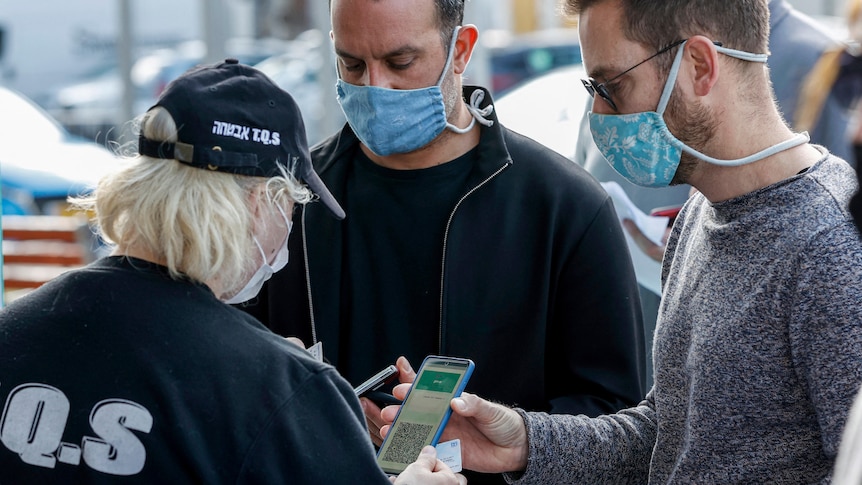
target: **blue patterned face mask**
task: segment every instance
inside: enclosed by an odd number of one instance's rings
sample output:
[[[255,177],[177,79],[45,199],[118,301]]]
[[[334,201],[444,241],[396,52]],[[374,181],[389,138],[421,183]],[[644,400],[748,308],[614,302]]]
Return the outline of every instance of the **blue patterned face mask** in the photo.
[[[407,90],[390,89],[373,86],[359,86],[348,83],[339,78],[336,86],[337,98],[350,126],[361,142],[377,155],[386,156],[397,153],[409,153],[425,146],[446,129],[461,134],[469,132],[477,120],[486,125],[490,122],[479,117],[480,114],[486,116],[491,110],[479,110],[471,104],[468,108],[474,116],[468,127],[462,129],[448,123],[441,85],[453,61],[455,43],[460,27],[454,31],[450,44],[446,64],[436,84],[427,88]]]
[[[685,45],[684,41],[680,46],[674,61],[656,111],[617,115],[589,113],[590,128],[595,142],[606,159],[619,174],[636,185],[648,187],[664,187],[670,185],[679,165],[683,151],[705,162],[726,166],[736,166],[755,162],[779,152],[809,142],[808,133],[800,133],[790,139],[746,157],[734,160],[721,160],[700,153],[676,138],[669,130],[663,117],[678,74]],[[715,46],[718,51],[729,56],[752,62],[766,62],[768,55],[751,53]]]

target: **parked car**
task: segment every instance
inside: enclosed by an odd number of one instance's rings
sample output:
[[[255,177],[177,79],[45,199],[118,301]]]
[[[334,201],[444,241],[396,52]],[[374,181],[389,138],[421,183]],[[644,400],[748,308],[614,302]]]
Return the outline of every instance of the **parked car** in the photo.
[[[104,137],[107,132],[115,129],[128,121],[121,110],[123,85],[118,66],[113,66],[86,80],[58,88],[46,103],[46,110],[73,133],[92,138],[96,136]],[[133,116],[142,113],[154,103],[167,84],[190,68],[204,61],[206,54],[206,47],[203,41],[197,40],[182,43],[174,47],[155,50],[137,59],[132,66],[130,74],[133,87]],[[283,52],[288,49],[289,42],[277,39],[257,39],[239,38],[229,40],[225,47],[226,55],[237,59],[244,64],[254,64],[270,56]]]
[[[329,38],[319,30],[309,30],[299,35],[291,44],[291,48],[279,54],[269,57],[253,66],[268,76],[280,87],[291,94],[299,106],[304,120],[309,145],[312,146],[332,134],[323,127],[325,103],[323,96],[335,96],[335,85],[325,85],[321,80],[321,69],[334,69],[334,66],[323,65],[325,56],[321,55],[320,49],[329,48]],[[339,108],[333,115],[344,122],[343,114]]]
[[[490,89],[497,97],[528,80],[561,67],[581,63],[582,59],[577,29],[562,29],[549,29],[518,35],[514,35],[508,31],[494,30],[486,32],[482,37],[483,41],[482,48],[486,50],[490,65],[491,84]]]
[[[18,215],[42,214],[63,215],[67,213],[66,198],[70,195],[86,193],[93,188],[100,177],[121,162],[106,148],[71,134],[41,108],[18,92],[0,86],[0,181],[2,193],[2,213]]]
[[[574,160],[580,124],[586,105],[591,99],[580,80],[587,77],[583,65],[581,63],[555,69],[518,85],[502,95],[495,102],[495,111],[502,125],[533,139],[569,158]]]

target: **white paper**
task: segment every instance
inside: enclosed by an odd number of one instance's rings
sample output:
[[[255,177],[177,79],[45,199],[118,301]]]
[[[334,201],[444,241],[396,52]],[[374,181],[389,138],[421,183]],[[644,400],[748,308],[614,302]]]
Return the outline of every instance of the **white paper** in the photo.
[[[669,218],[665,216],[650,216],[639,209],[629,198],[620,185],[616,182],[611,181],[601,183],[611,197],[620,222],[624,219],[629,219],[633,221],[647,238],[656,244],[662,246],[666,245],[663,239],[667,229]],[[661,264],[643,252],[626,230],[623,228],[638,283],[658,295],[661,295]]]

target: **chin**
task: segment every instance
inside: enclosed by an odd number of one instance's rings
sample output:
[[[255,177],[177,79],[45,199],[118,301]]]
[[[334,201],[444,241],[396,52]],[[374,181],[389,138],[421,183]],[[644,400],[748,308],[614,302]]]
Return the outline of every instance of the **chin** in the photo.
[[[680,163],[669,185],[674,186],[688,184],[691,178],[691,176],[697,164],[701,162],[694,157],[684,152],[681,157]]]

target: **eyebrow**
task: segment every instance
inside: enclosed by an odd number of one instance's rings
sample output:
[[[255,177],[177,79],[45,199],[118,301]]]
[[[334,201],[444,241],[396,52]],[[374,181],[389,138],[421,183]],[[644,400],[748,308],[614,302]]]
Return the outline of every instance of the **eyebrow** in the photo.
[[[380,58],[384,59],[404,55],[410,55],[422,52],[423,50],[414,46],[407,45],[398,48],[385,54]],[[342,49],[336,47],[335,50],[336,55],[342,58],[346,58],[354,60],[362,60],[362,59]]]
[[[609,79],[622,72],[625,68],[614,70],[609,69],[608,67],[602,66],[589,72],[588,75],[594,79],[600,80],[603,82]]]

